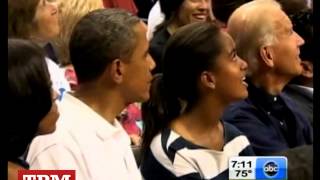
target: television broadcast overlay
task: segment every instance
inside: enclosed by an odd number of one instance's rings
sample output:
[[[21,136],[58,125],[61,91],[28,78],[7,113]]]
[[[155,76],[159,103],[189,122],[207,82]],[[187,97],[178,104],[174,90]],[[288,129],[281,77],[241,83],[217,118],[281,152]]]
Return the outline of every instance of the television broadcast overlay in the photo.
[[[19,170],[18,173],[18,180],[75,180],[75,170]]]
[[[287,180],[288,174],[287,176],[288,161],[286,157],[282,156],[240,156],[238,157],[233,157],[229,159],[229,180],[264,180],[268,179],[283,180]]]

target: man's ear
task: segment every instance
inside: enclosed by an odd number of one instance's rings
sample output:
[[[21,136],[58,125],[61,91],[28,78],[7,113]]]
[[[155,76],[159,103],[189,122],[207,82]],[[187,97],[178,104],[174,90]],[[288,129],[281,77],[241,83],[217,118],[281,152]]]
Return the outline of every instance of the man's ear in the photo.
[[[203,71],[205,72],[202,72],[200,78],[201,82],[205,88],[206,87],[207,87],[213,90],[214,88],[215,90],[216,81],[215,83],[215,78],[213,74],[207,71]]]
[[[309,61],[301,61],[301,63],[300,63],[302,67],[302,76],[309,78],[313,78],[313,63]]]
[[[274,60],[273,51],[272,47],[268,46],[264,46],[262,47],[261,47],[259,51],[261,59],[262,59],[266,66],[270,67],[271,69],[274,65]]]
[[[117,84],[121,83],[123,80],[124,68],[125,70],[124,65],[124,64],[120,59],[116,59],[114,60],[113,60],[108,69],[109,74],[108,72],[109,77],[111,77],[112,81],[116,83]]]

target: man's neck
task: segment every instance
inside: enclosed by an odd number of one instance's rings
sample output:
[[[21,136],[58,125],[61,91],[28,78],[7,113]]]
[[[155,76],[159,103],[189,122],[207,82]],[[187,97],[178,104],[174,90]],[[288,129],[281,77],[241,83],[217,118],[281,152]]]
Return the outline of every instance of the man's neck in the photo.
[[[125,103],[122,103],[123,101],[121,97],[115,92],[114,93],[111,89],[109,92],[103,91],[98,88],[94,88],[90,87],[80,86],[79,88],[73,95],[79,99],[91,108],[101,116],[105,119],[112,124],[114,124],[115,119],[117,115],[121,113],[121,112],[125,107]]]
[[[260,73],[258,74],[253,74],[250,79],[251,79],[252,84],[258,88],[261,88],[271,95],[279,95],[282,91],[285,86],[290,80],[290,78],[278,76],[270,73]]]

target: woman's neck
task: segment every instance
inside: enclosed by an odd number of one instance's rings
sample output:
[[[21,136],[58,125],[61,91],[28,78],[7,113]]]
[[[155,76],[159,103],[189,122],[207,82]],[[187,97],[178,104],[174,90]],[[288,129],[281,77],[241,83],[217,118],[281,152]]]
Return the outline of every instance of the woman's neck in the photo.
[[[210,103],[211,104],[204,102],[200,103],[189,112],[184,114],[177,118],[170,124],[170,128],[177,132],[179,134],[186,139],[198,145],[212,149],[218,150],[222,149],[224,142],[224,135],[223,125],[220,119],[224,109],[224,107],[214,106]]]
[[[168,31],[170,35],[174,34],[182,25],[178,23],[178,21],[177,20],[173,20],[167,27],[167,31]]]

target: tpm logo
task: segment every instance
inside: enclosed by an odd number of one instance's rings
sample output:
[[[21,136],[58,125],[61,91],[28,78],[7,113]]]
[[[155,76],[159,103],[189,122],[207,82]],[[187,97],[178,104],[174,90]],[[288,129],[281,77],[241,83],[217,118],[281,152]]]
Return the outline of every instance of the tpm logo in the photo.
[[[256,179],[269,179],[286,180],[287,178],[287,159],[286,157],[276,156],[266,156],[262,157],[258,157],[256,161]]]
[[[75,180],[75,170],[19,170],[18,173],[18,180]]]

